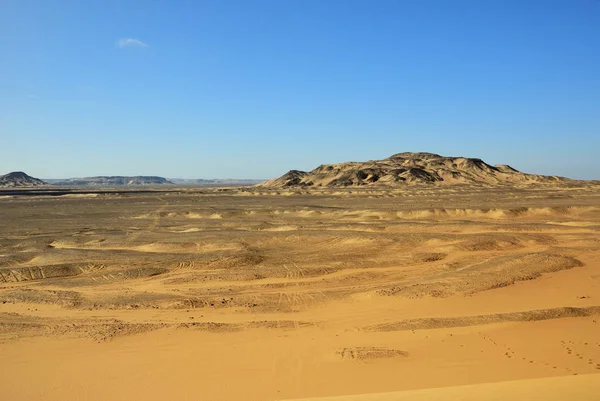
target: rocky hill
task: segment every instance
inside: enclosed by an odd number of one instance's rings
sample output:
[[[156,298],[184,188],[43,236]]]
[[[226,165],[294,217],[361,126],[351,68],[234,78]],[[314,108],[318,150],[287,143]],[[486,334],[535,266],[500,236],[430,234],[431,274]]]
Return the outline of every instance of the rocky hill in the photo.
[[[50,180],[51,183],[56,185],[73,186],[132,186],[155,185],[171,184],[173,183],[162,177],[152,176],[97,176],[93,177],[73,178],[61,180]]]
[[[416,153],[406,152],[395,154],[386,159],[363,162],[350,162],[322,165],[311,171],[307,172],[296,170],[292,170],[280,177],[266,181],[258,185],[259,187],[272,188],[293,187],[297,186],[312,187],[384,186],[419,185],[477,184],[484,185],[542,183],[553,183],[565,181],[571,181],[566,178],[523,173],[507,165],[500,165],[492,166],[477,158],[453,157],[446,157],[430,153]]]
[[[23,172],[12,172],[5,175],[0,175],[0,187],[33,187],[47,185],[47,183],[39,179],[30,176]]]

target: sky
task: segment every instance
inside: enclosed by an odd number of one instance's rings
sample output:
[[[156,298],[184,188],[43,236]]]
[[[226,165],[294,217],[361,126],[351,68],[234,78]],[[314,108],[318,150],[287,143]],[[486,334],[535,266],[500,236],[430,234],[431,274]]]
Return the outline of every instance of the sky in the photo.
[[[384,158],[399,152],[414,151],[480,158],[491,164],[509,164],[522,171],[584,179],[600,179],[600,0],[238,0],[203,1],[163,0],[0,0],[0,174],[18,170],[43,179],[103,175],[154,175],[187,178],[272,178],[292,169],[309,170],[321,164]]]

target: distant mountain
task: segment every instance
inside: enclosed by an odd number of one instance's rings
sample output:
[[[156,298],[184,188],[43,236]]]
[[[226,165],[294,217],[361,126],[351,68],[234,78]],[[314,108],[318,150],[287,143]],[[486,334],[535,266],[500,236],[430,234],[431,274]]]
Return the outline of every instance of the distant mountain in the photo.
[[[251,186],[259,183],[265,180],[243,179],[194,179],[166,178],[154,176],[98,176],[94,177],[88,177],[61,179],[45,179],[48,183],[56,185],[67,186],[132,186],[155,185],[167,185],[202,186]]]
[[[33,187],[47,185],[47,183],[39,179],[30,176],[23,172],[12,172],[5,175],[0,175],[0,187]]]
[[[55,185],[72,186],[134,186],[155,185],[174,184],[163,177],[151,176],[97,176],[95,177],[72,178],[66,179],[48,179],[47,181]]]
[[[307,172],[296,170],[292,170],[280,177],[271,179],[256,186],[270,188],[293,187],[297,186],[306,187],[320,186],[325,187],[372,186],[397,186],[427,184],[447,185],[456,184],[478,184],[483,185],[545,183],[567,182],[572,181],[566,178],[523,173],[507,165],[489,165],[480,159],[460,157],[446,157],[430,153],[416,153],[407,152],[395,154],[386,159],[363,162],[347,162],[335,164],[322,165],[311,171]]]
[[[214,186],[235,186],[254,185],[264,181],[265,180],[245,179],[191,179],[169,178],[169,180],[175,184],[182,185]]]

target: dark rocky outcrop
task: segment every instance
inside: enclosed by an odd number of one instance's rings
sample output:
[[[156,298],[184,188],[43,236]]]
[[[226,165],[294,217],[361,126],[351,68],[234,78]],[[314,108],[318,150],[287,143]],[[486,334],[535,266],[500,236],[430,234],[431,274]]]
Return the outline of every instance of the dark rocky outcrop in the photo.
[[[455,157],[447,157],[429,153],[415,153],[406,152],[395,154],[386,159],[363,162],[349,162],[334,164],[322,165],[309,172],[292,170],[280,177],[258,184],[259,187],[272,188],[295,187],[309,187],[313,186],[328,187],[376,186],[468,184],[490,185],[505,184],[553,183],[571,180],[561,177],[530,174],[523,173],[507,165],[492,166],[477,158]]]

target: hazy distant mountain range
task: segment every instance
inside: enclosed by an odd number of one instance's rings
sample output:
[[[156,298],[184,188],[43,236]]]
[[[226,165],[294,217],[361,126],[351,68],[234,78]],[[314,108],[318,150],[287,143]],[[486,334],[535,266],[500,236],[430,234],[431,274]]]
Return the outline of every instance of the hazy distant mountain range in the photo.
[[[163,177],[153,176],[104,176],[86,177],[62,179],[49,179],[41,180],[30,176],[23,172],[13,172],[8,174],[0,176],[0,187],[33,187],[46,185],[63,186],[143,186],[166,185],[199,186],[243,186],[254,185],[265,180],[237,179],[183,179],[177,178],[167,179]]]
[[[148,185],[154,185],[171,184],[173,183],[162,177],[154,176],[96,176],[94,177],[87,177],[63,179],[45,179],[49,184],[65,186],[118,186],[127,185],[131,186]]]
[[[253,185],[261,182],[264,180],[234,179],[195,179],[167,178],[152,176],[100,176],[96,177],[90,177],[63,179],[46,179],[47,182],[54,185],[71,186],[122,186],[165,185],[205,186],[216,185]]]
[[[265,180],[247,179],[190,179],[172,178],[167,179],[174,184],[185,185],[254,185],[264,181]]]

